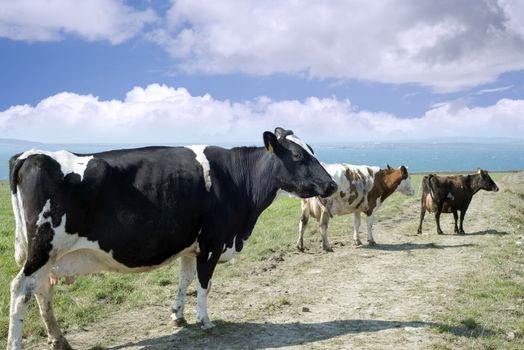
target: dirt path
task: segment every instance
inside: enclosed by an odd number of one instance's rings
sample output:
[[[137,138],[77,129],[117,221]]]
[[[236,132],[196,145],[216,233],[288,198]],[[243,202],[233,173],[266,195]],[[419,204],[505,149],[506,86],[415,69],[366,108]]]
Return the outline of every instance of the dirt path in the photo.
[[[462,236],[452,234],[452,215],[442,216],[442,226],[447,235],[437,236],[432,215],[426,216],[423,235],[415,235],[418,223],[419,207],[418,200],[414,198],[398,217],[384,218],[375,224],[375,238],[379,244],[375,247],[353,247],[348,236],[333,240],[335,253],[322,253],[320,243],[305,253],[290,252],[281,259],[266,262],[254,271],[244,271],[244,275],[229,281],[214,283],[209,302],[210,316],[218,326],[210,332],[202,331],[195,324],[195,296],[189,297],[186,314],[190,326],[176,329],[170,321],[169,299],[165,304],[111,316],[105,321],[66,335],[77,349],[89,349],[98,344],[111,349],[257,349],[275,348],[296,349],[426,349],[443,336],[429,328],[436,325],[435,316],[441,311],[438,299],[456,293],[456,283],[460,276],[472,270],[482,258],[481,249],[488,247],[491,240],[500,239],[499,233],[509,229],[498,225],[496,204],[492,193],[480,192],[475,197],[466,217],[465,228],[469,234]],[[30,343],[28,349],[41,349],[43,343]]]

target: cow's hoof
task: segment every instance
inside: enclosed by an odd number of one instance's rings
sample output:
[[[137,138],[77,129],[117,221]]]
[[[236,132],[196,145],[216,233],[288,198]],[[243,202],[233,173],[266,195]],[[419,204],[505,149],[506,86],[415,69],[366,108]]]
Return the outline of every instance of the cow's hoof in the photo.
[[[331,246],[327,246],[329,247],[323,247],[323,250],[326,252],[333,252],[333,250]]]
[[[52,350],[73,350],[73,349],[68,342],[62,335],[59,339],[51,340],[48,341]]]
[[[457,234],[461,235],[465,235],[465,231],[463,230],[461,230],[457,232],[459,233]]]
[[[360,239],[356,239],[358,240],[354,240],[354,245],[356,246],[360,246],[362,245],[362,241],[361,243]]]
[[[369,240],[367,241],[369,246],[375,246],[376,244],[377,243],[373,240]]]
[[[443,235],[444,234],[442,230],[438,230],[437,233],[439,235]]]
[[[422,234],[422,230],[420,229],[418,230],[417,231],[418,236],[419,235]]]
[[[188,324],[186,319],[182,317],[183,318],[174,319],[174,320],[176,327],[184,327],[188,325],[186,324]]]
[[[206,321],[200,321],[199,324],[202,330],[207,330],[211,329],[215,327],[215,324],[212,322],[208,320],[204,320]]]
[[[297,244],[296,246],[297,250],[302,251],[300,252],[304,252],[304,248],[303,245]]]

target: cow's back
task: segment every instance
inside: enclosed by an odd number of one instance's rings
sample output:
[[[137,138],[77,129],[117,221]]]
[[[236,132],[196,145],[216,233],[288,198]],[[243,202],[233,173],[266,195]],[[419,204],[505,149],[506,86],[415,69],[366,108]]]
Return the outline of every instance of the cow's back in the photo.
[[[326,164],[325,168],[337,183],[338,189],[336,193],[329,197],[328,202],[331,214],[336,215],[342,215],[352,213],[356,211],[366,211],[368,207],[368,193],[372,190],[374,183],[374,176],[380,169],[379,167],[365,166],[359,166],[348,164]]]
[[[446,212],[449,213],[466,205],[468,198],[465,194],[466,188],[465,177],[460,175],[452,176],[440,176],[433,174],[424,177],[422,183],[422,196],[426,209],[431,212],[435,212],[438,206],[442,206],[442,212]]]

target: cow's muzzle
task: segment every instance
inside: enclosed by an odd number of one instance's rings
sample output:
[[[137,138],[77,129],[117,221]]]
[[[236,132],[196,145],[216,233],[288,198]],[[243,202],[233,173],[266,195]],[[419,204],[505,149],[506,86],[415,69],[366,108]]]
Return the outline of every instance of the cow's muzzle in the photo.
[[[324,194],[321,194],[322,197],[328,197],[337,191],[338,187],[338,186],[335,181],[330,181],[332,182],[329,182],[325,190]]]

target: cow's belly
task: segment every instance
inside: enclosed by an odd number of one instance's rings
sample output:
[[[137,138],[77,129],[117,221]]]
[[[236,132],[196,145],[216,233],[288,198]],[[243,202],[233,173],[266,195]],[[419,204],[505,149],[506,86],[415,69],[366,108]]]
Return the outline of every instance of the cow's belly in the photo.
[[[88,245],[82,244],[86,242],[80,242],[66,253],[61,255],[56,261],[51,271],[54,276],[61,277],[80,276],[102,271],[113,272],[132,273],[150,271],[164,265],[171,263],[179,257],[183,255],[197,255],[197,242],[160,263],[156,265],[133,267],[129,267],[117,261],[113,256],[112,251],[108,252],[96,247],[94,242],[90,242]]]
[[[330,210],[330,213],[337,216],[350,214],[359,211],[363,211],[367,210],[367,201],[361,199],[363,198],[358,198],[350,203],[342,198],[337,198],[339,199],[334,200]],[[361,204],[358,206],[357,208],[357,204]]]
[[[431,195],[428,193],[425,198],[424,200],[424,204],[426,208],[426,210],[430,212],[434,212],[435,211],[433,205],[433,201]]]
[[[444,203],[443,205],[442,212],[445,213],[453,213],[451,212],[456,211],[455,207],[454,207],[451,205],[447,203]]]

